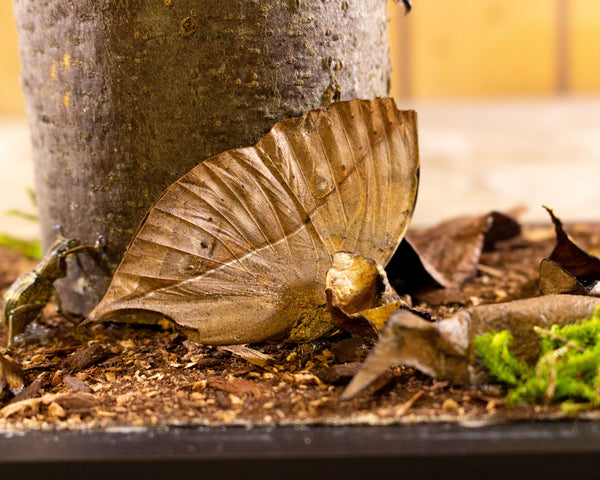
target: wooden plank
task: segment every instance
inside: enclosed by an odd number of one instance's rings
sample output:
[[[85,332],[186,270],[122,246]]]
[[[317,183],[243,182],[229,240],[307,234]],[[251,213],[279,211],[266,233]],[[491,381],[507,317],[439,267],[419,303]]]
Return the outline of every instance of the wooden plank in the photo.
[[[569,23],[569,83],[572,92],[600,92],[600,2],[596,0],[570,0]]]
[[[411,72],[411,90],[416,97],[439,97],[509,95],[529,95],[552,94],[556,87],[556,24],[557,2],[545,0],[529,0],[525,2],[508,2],[504,0],[463,0],[459,2],[444,0],[429,0],[416,3],[410,15],[411,36],[410,40]]]
[[[397,98],[404,98],[410,96],[410,70],[411,66],[410,47],[410,23],[411,15],[405,15],[405,11],[404,7],[400,2],[388,1],[387,5],[388,25],[388,35],[390,46],[390,55],[392,63],[392,72],[391,79],[390,96]]]
[[[25,111],[25,105],[24,98],[19,81],[19,62],[18,57],[16,24],[13,13],[12,2],[4,0],[0,2],[0,45],[3,45],[0,49],[0,115],[24,115]]]

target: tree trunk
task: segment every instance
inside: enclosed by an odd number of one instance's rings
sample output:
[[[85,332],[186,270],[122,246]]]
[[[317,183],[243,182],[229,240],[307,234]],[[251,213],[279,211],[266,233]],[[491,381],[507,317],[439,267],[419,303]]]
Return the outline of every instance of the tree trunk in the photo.
[[[54,225],[62,225],[67,235],[92,244],[99,233],[108,237],[108,270],[82,255],[69,263],[69,276],[58,288],[67,311],[85,314],[97,303],[135,230],[148,209],[166,187],[205,158],[230,148],[254,144],[276,121],[337,100],[385,96],[388,91],[390,65],[384,0],[47,0],[14,0],[22,65],[22,80],[31,127],[43,242],[46,247],[55,239]]]

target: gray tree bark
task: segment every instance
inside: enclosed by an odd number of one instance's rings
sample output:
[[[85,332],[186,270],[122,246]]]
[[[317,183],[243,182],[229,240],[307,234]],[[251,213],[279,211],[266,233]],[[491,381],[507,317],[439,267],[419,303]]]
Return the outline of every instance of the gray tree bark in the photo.
[[[43,243],[47,247],[55,239],[54,225],[62,225],[67,235],[92,244],[99,233],[108,237],[108,269],[82,255],[69,263],[69,277],[58,287],[66,310],[85,315],[104,294],[113,271],[148,208],[167,186],[205,158],[230,148],[254,144],[276,121],[337,100],[383,96],[388,94],[390,69],[385,0],[14,0],[19,36],[23,84],[31,128]]]

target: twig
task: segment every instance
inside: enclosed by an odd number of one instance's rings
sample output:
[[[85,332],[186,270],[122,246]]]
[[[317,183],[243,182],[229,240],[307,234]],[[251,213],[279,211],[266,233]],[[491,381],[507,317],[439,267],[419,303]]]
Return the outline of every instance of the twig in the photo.
[[[576,343],[551,331],[547,329],[542,328],[538,326],[534,326],[533,328],[536,333],[540,336],[551,338],[552,340],[556,340],[565,343],[565,345],[575,349],[582,353],[585,353],[586,349],[582,347]]]
[[[414,404],[415,402],[423,396],[425,392],[424,390],[420,390],[420,391],[413,395],[409,400],[404,403],[394,411],[395,416],[404,416],[408,411]]]

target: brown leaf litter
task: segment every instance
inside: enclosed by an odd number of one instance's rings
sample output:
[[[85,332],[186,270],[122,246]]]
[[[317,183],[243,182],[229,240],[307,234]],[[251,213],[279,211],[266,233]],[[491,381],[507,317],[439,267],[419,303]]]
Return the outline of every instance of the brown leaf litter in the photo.
[[[35,337],[25,335],[12,354],[29,383],[16,398],[5,391],[0,395],[0,409],[5,409],[0,417],[0,429],[21,430],[65,428],[101,428],[123,426],[196,425],[330,424],[381,424],[426,421],[494,421],[518,419],[559,418],[563,416],[558,407],[550,406],[507,408],[502,401],[503,391],[495,386],[466,386],[431,378],[411,368],[400,366],[391,367],[383,377],[350,400],[342,401],[341,396],[352,373],[372,348],[374,342],[341,334],[302,344],[255,344],[248,346],[272,359],[262,367],[226,350],[194,343],[180,334],[154,326],[110,325],[93,327],[89,341],[76,336],[70,323],[54,315],[47,309],[39,322]],[[414,306],[429,311],[435,319],[451,316],[463,308],[537,296],[539,262],[553,251],[555,239],[550,226],[525,227],[521,236],[497,242],[493,250],[483,250],[475,273],[450,301],[424,302],[421,292],[409,295]],[[600,225],[574,224],[566,227],[574,242],[586,251],[600,244]],[[83,351],[91,361],[82,361],[76,369],[68,359]],[[91,355],[98,348],[93,345],[101,345],[109,353],[105,356]],[[32,267],[22,264],[20,271],[14,271],[12,279]],[[428,291],[430,298],[446,289],[434,288]],[[395,284],[395,276],[389,273],[390,283]],[[5,332],[1,330],[0,342],[5,341]],[[10,284],[10,278],[4,278],[2,284]]]

